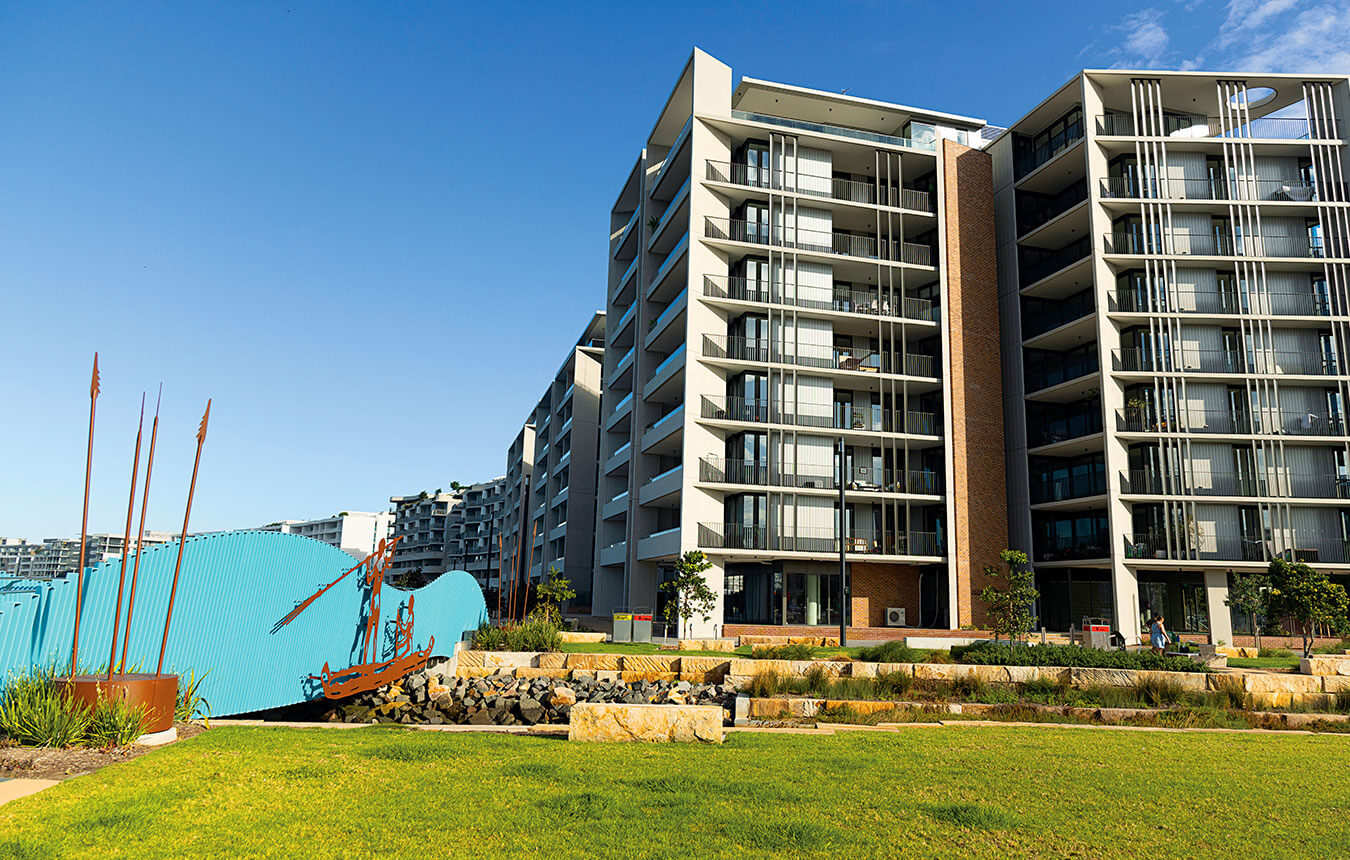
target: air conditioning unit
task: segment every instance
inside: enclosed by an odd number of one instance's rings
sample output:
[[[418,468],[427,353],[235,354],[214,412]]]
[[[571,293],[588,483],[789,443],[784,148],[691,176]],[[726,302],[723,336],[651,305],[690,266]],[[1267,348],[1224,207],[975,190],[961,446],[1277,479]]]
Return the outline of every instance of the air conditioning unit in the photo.
[[[903,627],[908,626],[906,620],[906,608],[902,607],[891,607],[886,609],[885,618],[886,627]]]

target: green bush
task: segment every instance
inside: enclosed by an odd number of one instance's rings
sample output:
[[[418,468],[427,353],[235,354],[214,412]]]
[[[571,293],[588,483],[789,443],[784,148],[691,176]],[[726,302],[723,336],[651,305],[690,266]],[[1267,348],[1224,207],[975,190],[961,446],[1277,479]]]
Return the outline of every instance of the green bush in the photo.
[[[1134,685],[1133,690],[1138,699],[1148,707],[1169,707],[1182,703],[1185,699],[1185,692],[1181,686],[1173,681],[1156,677],[1141,677]]]
[[[507,623],[499,626],[483,622],[475,633],[473,641],[475,649],[490,651],[530,651],[537,652],[561,650],[562,642],[558,625],[550,619],[540,616],[531,616],[522,624]]]
[[[145,705],[133,706],[120,697],[100,698],[89,714],[89,721],[82,740],[86,745],[98,747],[122,746],[131,743],[143,734],[148,717]]]
[[[180,675],[176,700],[174,718],[175,722],[187,722],[199,716],[208,718],[210,714],[210,703],[200,695],[200,687],[209,671],[200,677],[195,675],[195,670],[190,670],[187,675]]]
[[[756,698],[767,698],[779,693],[782,687],[780,675],[772,670],[761,670],[752,677],[748,691],[750,696]]]
[[[1162,655],[1149,651],[1134,652],[1101,650],[1071,645],[1039,645],[1013,648],[1005,643],[982,642],[967,646],[952,647],[952,658],[960,663],[979,665],[1056,666],[1072,667],[1199,672],[1207,671],[1203,665],[1187,658]]]
[[[1258,657],[1263,658],[1292,658],[1295,654],[1288,649],[1278,648],[1261,648],[1258,652]]]
[[[812,660],[817,650],[808,644],[790,644],[778,646],[757,646],[753,648],[750,657],[754,659],[765,659],[799,661]]]
[[[873,682],[876,691],[883,699],[908,694],[914,682],[913,676],[905,672],[896,671],[877,675]]]
[[[90,722],[90,716],[87,710],[74,701],[68,693],[49,684],[54,672],[49,669],[13,675],[8,680],[0,700],[0,730],[9,738],[21,744],[63,748],[81,743]]]
[[[919,662],[920,654],[900,640],[894,640],[870,647],[860,649],[858,653],[858,659],[865,662],[906,663]]]

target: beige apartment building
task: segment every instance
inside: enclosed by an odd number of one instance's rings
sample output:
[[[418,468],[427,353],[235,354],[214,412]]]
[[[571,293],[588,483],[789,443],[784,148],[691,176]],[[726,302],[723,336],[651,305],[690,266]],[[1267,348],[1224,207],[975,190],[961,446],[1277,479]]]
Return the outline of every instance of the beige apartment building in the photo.
[[[1143,616],[1160,611],[1173,630],[1227,641],[1249,630],[1231,619],[1224,602],[1232,574],[1263,570],[1274,556],[1306,560],[1332,575],[1350,574],[1350,445],[1346,425],[1350,205],[1346,190],[1345,122],[1350,113],[1350,83],[1345,76],[1084,71],[991,143],[997,208],[999,292],[1005,364],[1008,496],[1011,542],[1028,550],[1036,564],[1042,625],[1062,630],[1088,616],[1109,618],[1127,641],[1138,641]]]
[[[1007,544],[991,161],[982,120],[746,78],[734,87],[730,67],[695,49],[641,148],[612,208],[606,323],[594,608],[599,616],[618,608],[659,609],[658,587],[683,551],[702,550],[714,565],[707,576],[720,601],[703,634],[753,625],[827,625],[839,622],[838,573],[841,544],[851,568],[853,624],[946,627],[981,623],[979,570]]]

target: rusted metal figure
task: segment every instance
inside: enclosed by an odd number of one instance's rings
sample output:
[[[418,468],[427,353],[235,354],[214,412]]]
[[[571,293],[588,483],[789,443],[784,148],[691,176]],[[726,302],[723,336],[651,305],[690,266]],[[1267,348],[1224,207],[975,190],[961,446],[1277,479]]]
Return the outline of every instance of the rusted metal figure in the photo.
[[[75,676],[77,667],[84,573],[86,554],[88,510],[93,447],[93,439],[97,398],[100,391],[97,351],[95,351],[90,390],[90,411],[86,470],[80,548],[78,563],[75,601],[74,626],[70,675]]]
[[[382,540],[376,550],[336,579],[299,604],[273,627],[273,633],[287,625],[326,592],[357,570],[365,569],[365,581],[370,590],[365,636],[362,651],[362,662],[334,672],[326,661],[319,674],[308,677],[319,681],[327,699],[337,699],[372,690],[400,679],[424,666],[434,647],[434,636],[429,640],[425,649],[415,650],[413,646],[414,596],[409,597],[406,621],[402,608],[395,619],[394,654],[389,660],[378,660],[378,640],[381,592],[386,571],[392,562],[395,546],[400,538],[390,541]]]
[[[211,400],[209,399],[197,432],[197,446],[189,492],[186,505],[184,521],[179,543],[174,575],[169,597],[159,658],[155,675],[161,675],[179,579],[186,540],[191,509],[200,462],[202,449],[208,426]]]
[[[139,470],[139,461],[143,430],[144,404],[145,399],[143,394],[134,454],[123,546],[120,564],[119,579],[115,612],[114,611],[110,654],[106,676],[111,680],[117,660],[117,636],[122,607],[123,594],[128,556],[131,550],[130,533],[134,511],[136,486]]]
[[[121,659],[118,669],[119,674],[125,674],[125,664],[134,606],[145,526],[153,465],[156,447],[158,422],[162,389],[161,385],[152,426],[152,434],[149,448],[134,561],[131,581],[127,599],[127,609]],[[116,638],[116,631],[114,627],[114,642]]]

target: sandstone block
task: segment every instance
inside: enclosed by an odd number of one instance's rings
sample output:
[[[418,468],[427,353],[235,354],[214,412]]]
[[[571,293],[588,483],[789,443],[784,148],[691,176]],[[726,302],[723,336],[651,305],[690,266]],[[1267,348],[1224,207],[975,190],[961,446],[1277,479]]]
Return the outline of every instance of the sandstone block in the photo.
[[[679,662],[681,657],[673,655],[623,655],[620,664],[621,671],[654,672],[678,672],[680,668]]]
[[[761,635],[744,635],[739,638],[739,644],[743,646],[771,646],[788,644],[787,637],[783,636]]]
[[[566,655],[566,667],[570,669],[578,669],[616,671],[620,669],[620,654],[592,654],[572,653]]]
[[[1323,691],[1321,677],[1302,675],[1265,673],[1253,673],[1242,674],[1245,689],[1252,693],[1306,693]]]
[[[563,643],[601,643],[605,642],[607,638],[607,634],[600,632],[584,632],[560,631],[559,635]]]
[[[679,680],[679,673],[675,672],[641,671],[621,671],[619,674],[622,681],[626,683],[637,681],[674,681]]]
[[[905,675],[914,676],[915,674],[914,664],[910,663],[879,663],[877,666],[877,671],[879,675],[886,675],[898,672]]]
[[[1137,682],[1137,670],[1073,667],[1071,671],[1071,678],[1073,686],[1081,688],[1092,686],[1132,686]]]
[[[575,670],[569,670],[569,679],[576,681],[595,681],[597,674],[594,670],[584,670],[579,669]]]
[[[594,670],[596,682],[618,682],[620,679],[620,673],[616,670]]]
[[[958,667],[954,664],[915,663],[913,667],[914,676],[918,679],[941,681],[950,681],[957,677],[957,671]]]
[[[1324,692],[1331,694],[1344,691],[1350,691],[1350,677],[1338,676],[1323,676],[1321,680]]]
[[[496,674],[497,668],[466,666],[460,665],[456,671],[456,677],[465,678],[482,678],[489,677]]]
[[[1304,675],[1327,676],[1350,676],[1350,656],[1342,655],[1314,655],[1300,660],[1300,670]]]
[[[561,668],[555,669],[551,668],[521,667],[514,670],[516,678],[527,679],[546,678],[562,680],[567,678],[568,670]]]
[[[858,678],[875,678],[878,673],[878,663],[855,662],[847,665],[851,666],[849,672],[851,677]]]
[[[490,651],[484,653],[483,665],[487,667],[538,667],[539,652],[522,652]]]
[[[820,645],[822,647],[839,647],[839,637],[835,636],[828,636],[824,637],[821,637],[816,644]]]
[[[820,637],[810,636],[788,636],[788,645],[801,645],[818,646],[820,643]]]
[[[1288,708],[1292,702],[1292,694],[1286,691],[1276,691],[1266,692],[1250,692],[1251,705],[1254,709],[1273,708]]]
[[[457,666],[462,667],[482,667],[484,664],[484,656],[485,652],[470,650],[466,650],[459,653],[457,659]]]
[[[856,713],[861,714],[868,714],[888,711],[896,709],[895,703],[888,701],[851,700],[822,700],[819,707],[824,710],[833,710],[846,706]]]
[[[1150,670],[1138,671],[1138,680],[1143,681],[1150,679],[1170,683],[1190,692],[1205,692],[1208,688],[1207,676],[1203,673],[1194,673]]]
[[[717,706],[671,705],[636,705],[579,703],[570,710],[569,740],[580,741],[700,742],[721,743],[724,737],[722,708]]]
[[[790,661],[789,673],[796,676],[804,676],[816,667],[828,677],[838,677],[845,672],[845,668],[850,664],[830,661],[809,661]],[[779,663],[783,661],[759,661]]]
[[[752,719],[777,719],[791,715],[791,700],[774,698],[749,698],[748,703],[748,717]]]
[[[570,706],[575,704],[577,700],[575,693],[569,688],[564,686],[558,686],[553,689],[549,702],[552,707],[566,706]]]
[[[688,651],[705,651],[726,653],[733,652],[737,646],[736,641],[731,639],[679,639],[678,644],[679,650]]]
[[[680,668],[681,680],[697,681],[718,682],[730,671],[730,661],[721,657],[685,656],[680,659]]]
[[[558,669],[566,668],[566,662],[567,654],[562,652],[548,652],[539,654],[537,664],[539,668]]]
[[[966,675],[974,677],[985,683],[993,683],[1004,684],[1012,682],[1009,667],[998,665],[973,665],[969,666],[960,666],[956,668],[967,670]],[[962,677],[959,673],[956,677]]]

